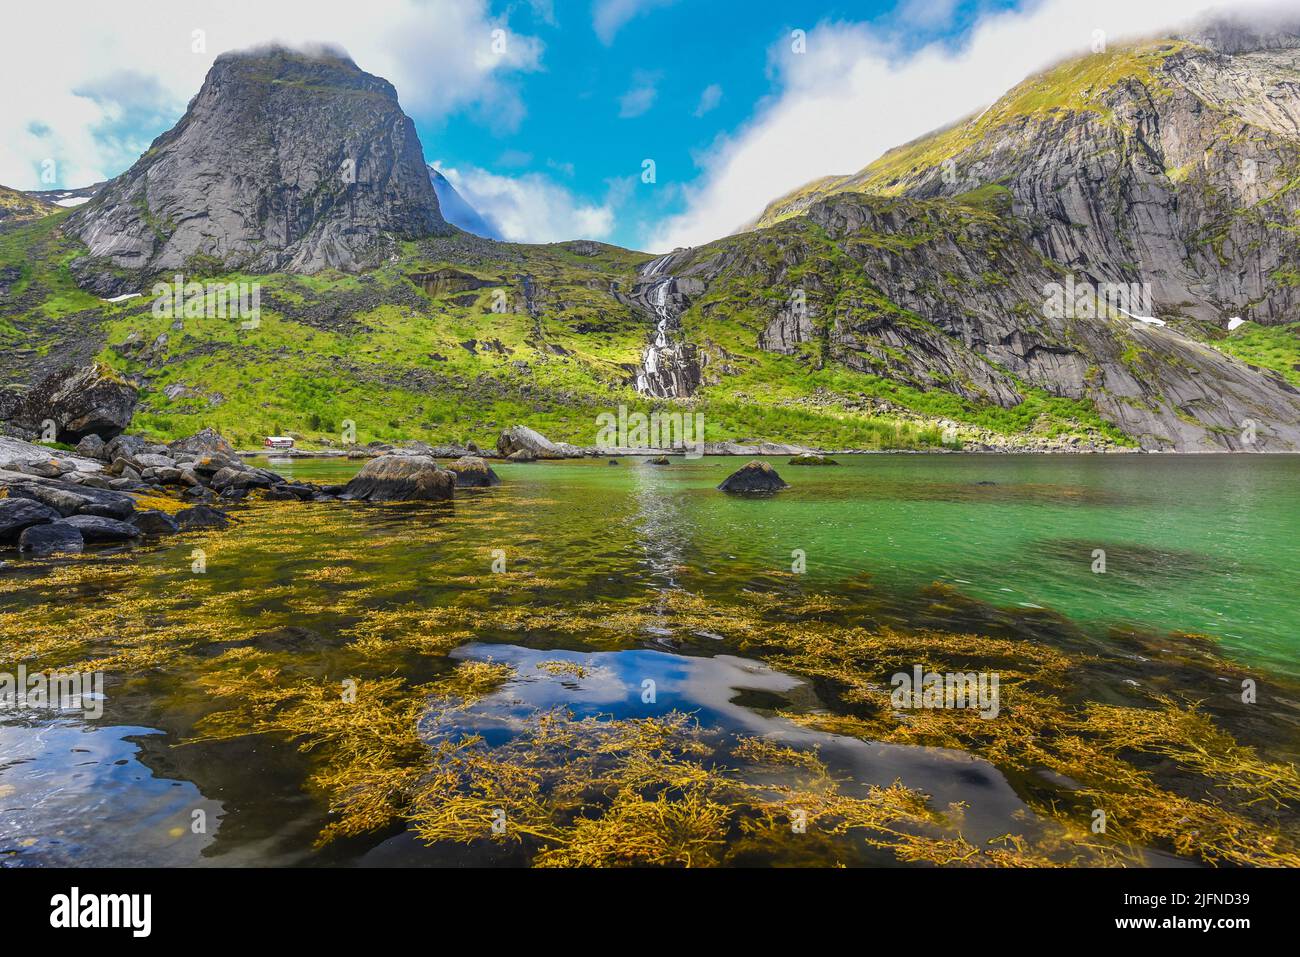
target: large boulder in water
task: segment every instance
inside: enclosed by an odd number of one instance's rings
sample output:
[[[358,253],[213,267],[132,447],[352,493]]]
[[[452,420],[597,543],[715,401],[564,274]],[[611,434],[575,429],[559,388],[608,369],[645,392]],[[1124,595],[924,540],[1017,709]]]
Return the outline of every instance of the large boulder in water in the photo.
[[[725,492],[742,493],[756,493],[773,492],[790,487],[767,462],[755,460],[750,462],[732,474],[716,488]]]
[[[60,553],[73,554],[82,552],[84,548],[84,538],[80,530],[72,525],[62,521],[51,523],[31,526],[24,530],[19,539],[19,549],[22,554],[32,557],[44,557]]]
[[[425,456],[407,455],[385,455],[370,460],[346,486],[342,497],[370,501],[443,500],[453,498],[456,482],[455,473],[440,468],[434,459]]]
[[[488,487],[498,485],[502,482],[499,477],[481,457],[466,455],[448,465],[448,469],[455,475],[455,482],[457,487]]]
[[[82,367],[67,366],[48,376],[23,395],[13,415],[14,421],[21,426],[41,431],[43,422],[52,421],[55,427],[55,439],[74,445],[91,433],[107,440],[124,432],[130,423],[138,398],[137,389],[104,364],[97,362]]]

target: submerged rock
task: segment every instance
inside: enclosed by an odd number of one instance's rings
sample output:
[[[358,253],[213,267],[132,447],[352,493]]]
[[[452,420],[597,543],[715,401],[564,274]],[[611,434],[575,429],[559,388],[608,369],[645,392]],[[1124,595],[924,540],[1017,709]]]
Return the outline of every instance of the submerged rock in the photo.
[[[17,540],[23,531],[32,526],[54,522],[62,517],[60,513],[49,506],[30,498],[0,498],[0,542]]]
[[[481,457],[466,455],[448,465],[448,469],[455,475],[455,483],[457,487],[488,487],[498,485],[502,482],[499,477]]]
[[[838,465],[839,463],[820,453],[806,452],[795,456],[790,459],[788,464],[793,465],[806,465],[811,466]]]
[[[68,523],[60,521],[54,523],[31,526],[24,530],[19,539],[19,551],[32,557],[44,557],[58,553],[81,553],[84,548],[84,537],[79,529]]]
[[[669,457],[661,455],[647,460],[647,465],[662,466],[666,466],[670,465]]]
[[[386,455],[370,460],[346,486],[343,497],[370,501],[444,500],[453,498],[456,481],[455,473],[440,468],[432,457],[410,455]]]
[[[197,505],[191,508],[183,509],[175,513],[174,518],[180,528],[186,530],[211,528],[224,529],[229,525],[229,516],[223,512],[205,505]]]
[[[750,462],[732,474],[717,487],[720,491],[736,493],[750,493],[773,492],[790,487],[767,462],[754,460]]]

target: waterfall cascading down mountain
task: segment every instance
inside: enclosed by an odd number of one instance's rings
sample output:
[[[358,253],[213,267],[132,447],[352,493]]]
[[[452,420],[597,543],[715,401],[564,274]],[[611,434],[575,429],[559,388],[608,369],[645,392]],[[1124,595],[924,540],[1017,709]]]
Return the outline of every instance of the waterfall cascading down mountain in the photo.
[[[674,254],[668,254],[650,262],[641,275],[639,284],[650,288],[637,296],[654,316],[656,324],[652,340],[643,353],[642,366],[636,376],[635,385],[638,393],[658,398],[687,398],[695,392],[700,382],[700,370],[694,347],[683,341],[674,342],[670,335],[680,328],[674,298],[676,279],[666,272]]]

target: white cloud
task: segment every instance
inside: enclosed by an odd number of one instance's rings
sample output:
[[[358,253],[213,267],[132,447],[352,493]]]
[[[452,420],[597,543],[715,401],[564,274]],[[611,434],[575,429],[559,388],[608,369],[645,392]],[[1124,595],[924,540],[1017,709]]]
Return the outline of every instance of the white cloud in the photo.
[[[915,27],[932,27],[948,23],[952,19],[960,0],[904,0],[896,12],[896,16],[906,24]]]
[[[467,203],[496,226],[505,239],[520,242],[551,242],[573,239],[604,239],[614,229],[618,190],[611,186],[610,195],[600,204],[585,202],[563,186],[540,173],[528,173],[518,177],[507,177],[471,166],[452,167],[434,163]]]
[[[593,27],[598,37],[606,46],[611,45],[616,35],[623,26],[634,18],[652,10],[672,4],[676,0],[596,0],[592,8]]]
[[[276,41],[292,44],[323,43],[342,45],[362,69],[392,81],[408,113],[433,120],[467,109],[496,129],[512,130],[526,112],[514,76],[539,68],[543,45],[538,39],[513,33],[506,22],[491,15],[487,0],[369,0],[362,6],[301,0],[188,0],[135,0],[127,17],[118,6],[94,0],[69,0],[60,9],[68,28],[58,31],[58,56],[52,59],[48,43],[10,43],[0,61],[0,88],[10,91],[0,112],[0,183],[18,188],[49,188],[39,179],[42,161],[55,160],[58,186],[82,186],[118,173],[149,146],[141,131],[156,132],[178,119],[218,53]],[[13,36],[41,37],[51,28],[41,7],[21,3],[6,11],[6,27]],[[193,52],[195,30],[202,30],[206,51]]]
[[[1023,10],[984,14],[958,49],[934,42],[901,57],[893,37],[863,24],[823,23],[808,33],[806,54],[792,55],[788,37],[772,47],[771,65],[781,87],[742,129],[715,142],[702,162],[702,176],[685,187],[686,211],[657,225],[642,244],[650,250],[706,243],[751,222],[771,200],[820,176],[855,172],[888,150],[989,105],[1026,76],[1062,58],[1088,52],[1096,29],[1104,29],[1113,44],[1126,36],[1153,35],[1194,18],[1199,9],[1183,0],[1097,0],[1085,5],[1073,0],[1042,0]]]
[[[637,70],[634,80],[634,85],[620,97],[619,117],[624,119],[637,117],[648,111],[654,103],[657,97],[657,89],[658,75]]]
[[[714,83],[709,85],[702,91],[699,102],[693,114],[697,118],[702,117],[717,107],[721,100],[723,91],[719,84]]]

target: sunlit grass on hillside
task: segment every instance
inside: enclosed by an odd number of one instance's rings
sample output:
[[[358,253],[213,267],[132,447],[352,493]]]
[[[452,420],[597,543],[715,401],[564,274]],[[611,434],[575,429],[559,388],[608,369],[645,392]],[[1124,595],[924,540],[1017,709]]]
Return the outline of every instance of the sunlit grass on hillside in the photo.
[[[1292,384],[1300,388],[1300,323],[1277,326],[1263,326],[1248,322],[1221,339],[1212,343],[1215,347],[1228,354],[1254,365],[1278,372]]]

